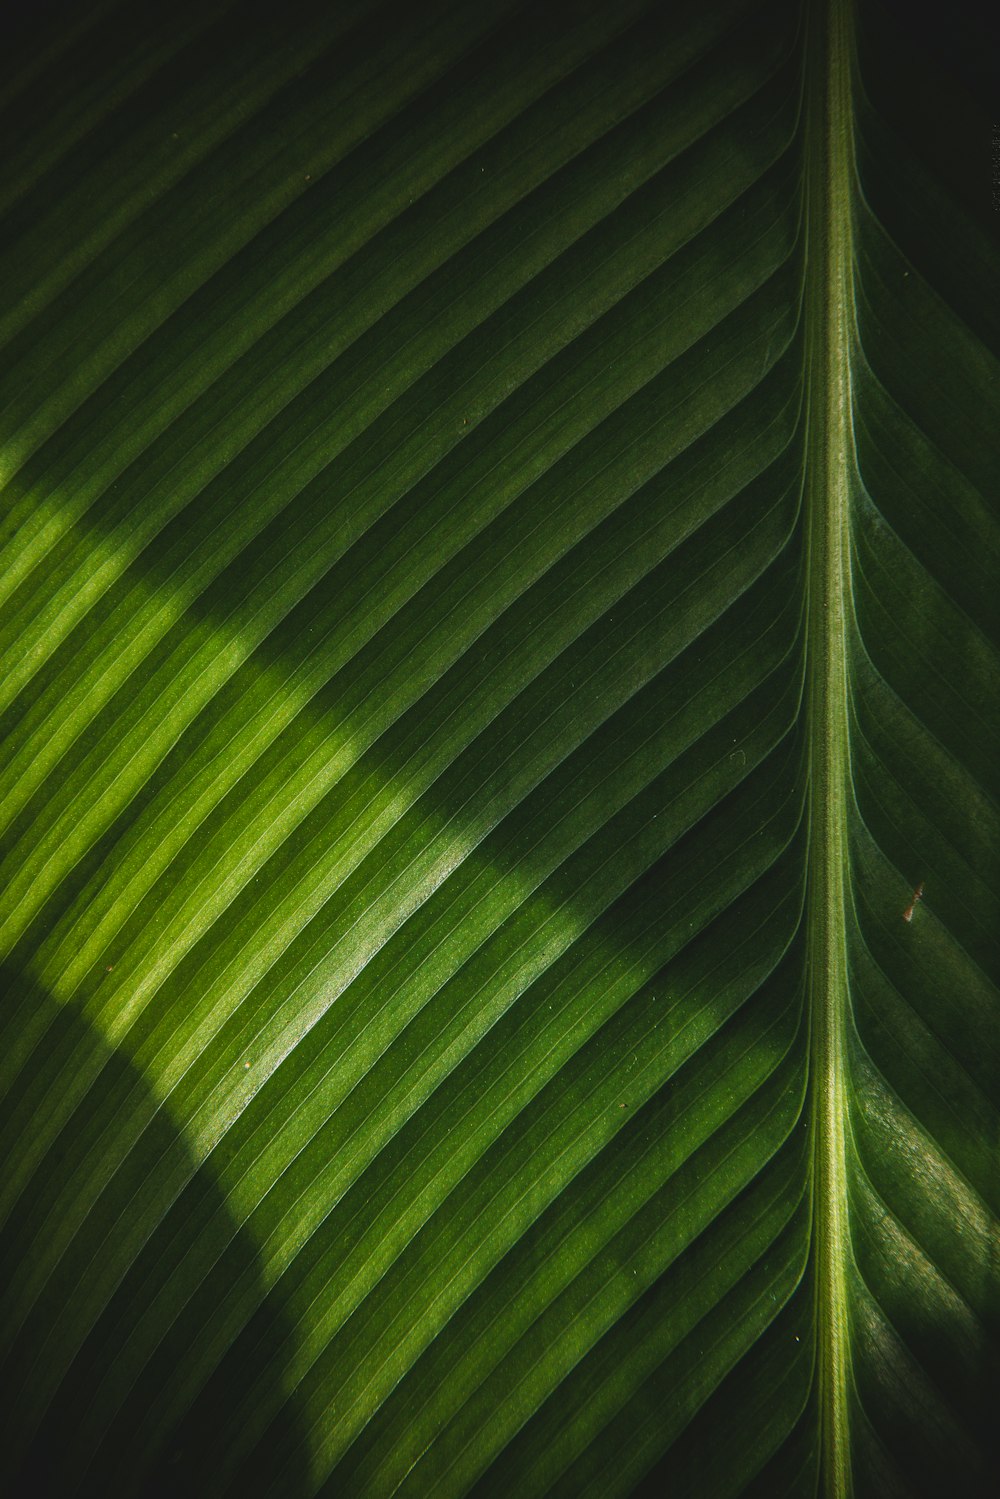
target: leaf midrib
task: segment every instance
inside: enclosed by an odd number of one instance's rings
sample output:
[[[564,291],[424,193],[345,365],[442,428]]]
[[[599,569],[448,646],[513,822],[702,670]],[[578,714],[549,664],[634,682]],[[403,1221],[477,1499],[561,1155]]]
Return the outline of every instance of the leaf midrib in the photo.
[[[851,414],[852,229],[851,0],[825,0],[811,10],[806,78],[808,231],[806,280],[808,408],[806,442],[808,557],[807,655],[809,667],[810,822],[808,928],[809,936],[814,1220],[817,1309],[817,1371],[823,1492],[831,1499],[847,1499],[851,1492],[848,1407],[849,1359],[846,1279],[849,1250],[846,1166],[847,1100],[844,1045],[849,1008],[845,920],[846,827],[850,785],[847,668],[847,624],[850,605],[849,476],[853,445]]]

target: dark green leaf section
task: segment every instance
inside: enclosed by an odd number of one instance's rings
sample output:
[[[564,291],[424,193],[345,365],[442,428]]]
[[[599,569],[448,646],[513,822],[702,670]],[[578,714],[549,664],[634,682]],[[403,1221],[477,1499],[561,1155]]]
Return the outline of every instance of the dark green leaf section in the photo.
[[[114,5],[40,64],[40,80],[11,103],[3,270],[4,652],[3,942],[17,979],[4,1008],[2,1237],[9,1483],[23,1486],[44,1455],[51,1486],[70,1493],[626,1493],[673,1448],[696,1482],[706,1429],[742,1401],[763,1357],[786,1393],[724,1481],[761,1465],[800,1412],[810,1349],[808,1306],[779,1318],[801,1280],[808,1247],[802,949],[801,621],[798,66],[791,9],[627,4],[338,7],[278,17],[240,5],[144,15],[122,31]],[[95,75],[54,114],[18,112],[83,56]]]
[[[1000,1469],[997,1433],[1000,1200],[1000,1052],[997,1045],[1000,969],[1000,822],[997,772],[1000,537],[997,503],[1000,337],[996,317],[1000,247],[987,215],[989,184],[973,167],[986,162],[989,118],[978,99],[968,16],[959,15],[938,59],[923,16],[904,29],[898,12],[864,11],[860,39],[859,176],[855,414],[859,483],[854,520],[856,629],[852,675],[855,791],[853,984],[855,1012],[852,1215],[855,1263],[856,1490],[862,1495],[992,1494]],[[919,883],[925,890],[908,923],[901,919]],[[899,46],[898,70],[880,65]],[[920,98],[920,124],[906,128]]]

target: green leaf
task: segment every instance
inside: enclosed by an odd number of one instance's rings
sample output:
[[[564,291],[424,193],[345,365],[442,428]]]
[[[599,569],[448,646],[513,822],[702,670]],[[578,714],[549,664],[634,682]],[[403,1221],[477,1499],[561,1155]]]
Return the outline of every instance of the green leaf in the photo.
[[[12,13],[0,98],[1,651],[0,1361],[5,1405],[4,1493],[77,1495],[444,1496],[971,1496],[995,1490],[1000,1175],[998,693],[1000,250],[988,199],[988,36],[971,13],[950,9],[948,31],[896,0],[547,1],[119,3]]]

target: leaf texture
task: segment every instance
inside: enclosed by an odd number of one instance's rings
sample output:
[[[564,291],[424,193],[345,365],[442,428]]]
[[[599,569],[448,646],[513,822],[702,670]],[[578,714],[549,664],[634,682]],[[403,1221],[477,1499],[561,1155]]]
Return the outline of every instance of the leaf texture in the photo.
[[[0,94],[2,642],[0,1348],[8,1429],[2,1469],[10,1493],[322,1496],[987,1494],[995,1479],[998,1158],[997,983],[997,241],[972,185],[946,163],[979,126],[966,53],[935,59],[925,27],[910,28],[904,82],[889,64],[902,23],[886,3],[826,5],[514,2],[109,4],[20,19]],[[816,350],[823,297],[847,328],[838,459],[846,476],[843,621],[820,608],[827,489],[815,473],[829,370]],[[838,66],[851,130],[832,134],[816,93]],[[841,1039],[836,1112],[824,1105],[823,1014]],[[840,720],[813,688],[826,651],[845,672]],[[941,126],[906,133],[914,94],[934,78]],[[847,246],[843,286],[825,280],[819,229]],[[833,732],[845,759],[833,792],[816,747]],[[844,826],[835,862],[820,823],[834,793]],[[820,973],[819,931],[833,932],[841,979]],[[842,1140],[832,1183],[821,1164],[833,1124]],[[843,1208],[844,1242],[831,1238],[831,1192]]]

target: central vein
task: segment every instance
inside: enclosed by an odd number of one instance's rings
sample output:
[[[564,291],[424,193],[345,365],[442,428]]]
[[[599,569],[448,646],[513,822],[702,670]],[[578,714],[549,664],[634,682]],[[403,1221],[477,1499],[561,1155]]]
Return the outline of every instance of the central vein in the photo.
[[[831,1499],[844,1499],[852,1492],[848,1446],[848,1341],[846,1268],[849,1253],[847,1216],[845,1039],[848,1005],[845,918],[846,823],[849,792],[849,740],[846,660],[849,587],[849,479],[852,450],[850,375],[851,279],[851,197],[850,0],[819,0],[811,9],[807,79],[807,146],[808,220],[806,289],[808,394],[807,467],[808,560],[809,824],[809,970],[810,974],[814,1237],[817,1284],[818,1385],[824,1493]]]

